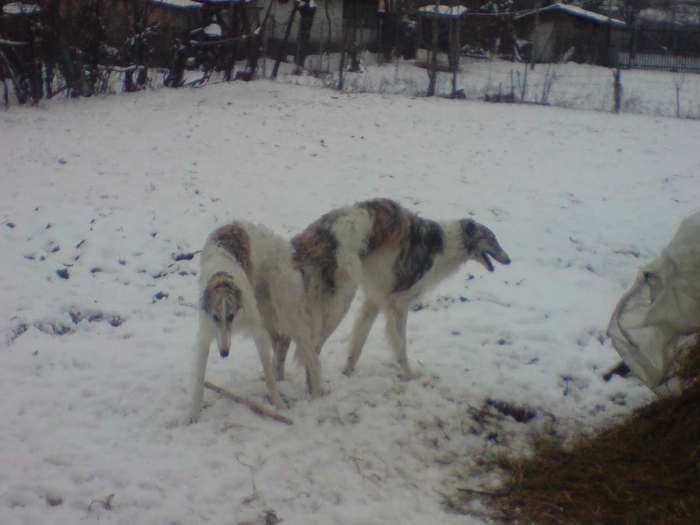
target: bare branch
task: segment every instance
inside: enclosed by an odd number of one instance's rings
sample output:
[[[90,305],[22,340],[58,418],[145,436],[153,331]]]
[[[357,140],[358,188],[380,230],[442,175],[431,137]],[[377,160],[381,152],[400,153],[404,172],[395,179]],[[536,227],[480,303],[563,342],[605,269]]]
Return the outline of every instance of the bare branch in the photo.
[[[207,381],[205,381],[204,385],[211,390],[229,399],[247,407],[252,411],[259,415],[270,418],[289,425],[293,424],[292,420],[274,411],[266,406],[251,400],[246,399],[230,391],[217,386]]]

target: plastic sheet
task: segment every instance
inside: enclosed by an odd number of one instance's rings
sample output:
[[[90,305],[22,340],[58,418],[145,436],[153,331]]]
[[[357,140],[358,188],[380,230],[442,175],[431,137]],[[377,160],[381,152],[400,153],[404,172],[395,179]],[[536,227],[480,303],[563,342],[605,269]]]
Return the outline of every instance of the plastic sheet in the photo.
[[[632,287],[622,296],[612,315],[607,332],[615,348],[632,371],[648,386],[660,395],[679,393],[681,386],[675,375],[676,365],[681,352],[679,343],[683,337],[700,332],[700,212],[696,212],[682,222],[672,240],[659,257],[641,269]]]

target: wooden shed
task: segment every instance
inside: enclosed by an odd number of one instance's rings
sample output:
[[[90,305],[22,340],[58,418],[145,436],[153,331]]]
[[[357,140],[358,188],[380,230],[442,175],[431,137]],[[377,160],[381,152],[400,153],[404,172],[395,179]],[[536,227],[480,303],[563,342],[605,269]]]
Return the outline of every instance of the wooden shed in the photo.
[[[593,12],[573,5],[556,3],[545,7],[519,14],[514,17],[514,24],[519,38],[527,40],[531,43],[530,56],[535,62],[556,62],[565,59],[586,63],[608,65],[611,47],[625,38],[627,26],[624,21]]]
[[[462,28],[467,8],[461,5],[452,6],[446,5],[427,5],[417,9],[417,46],[415,63],[420,66],[427,67],[432,63],[433,36],[434,28],[437,27],[437,65],[439,69],[452,71],[458,69],[459,53],[462,43]]]

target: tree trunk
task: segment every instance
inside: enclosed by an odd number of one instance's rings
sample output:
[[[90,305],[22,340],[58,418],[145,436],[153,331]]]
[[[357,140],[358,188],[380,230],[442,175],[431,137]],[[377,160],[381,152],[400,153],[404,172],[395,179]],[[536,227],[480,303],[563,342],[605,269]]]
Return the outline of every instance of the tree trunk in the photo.
[[[346,26],[344,24],[343,29],[343,37],[339,68],[339,73],[338,90],[342,91],[344,87],[344,74],[348,43],[349,43],[349,33]]]
[[[316,7],[311,5],[307,0],[301,3],[299,10],[301,18],[299,26],[297,41],[297,51],[295,59],[295,63],[299,69],[303,68],[308,50],[308,42],[310,38],[310,33],[316,11]]]
[[[357,30],[359,23],[359,17],[358,0],[353,0],[352,23],[352,28],[351,32],[352,38],[350,52],[351,64],[350,71],[355,72],[359,72],[360,68],[357,45]]]
[[[431,59],[429,67],[429,84],[427,94],[427,96],[434,96],[436,91],[437,77],[437,68],[438,62],[437,57],[439,37],[439,18],[438,16],[440,4],[439,0],[436,0],[432,22],[432,30]]]
[[[277,76],[280,64],[282,62],[284,55],[286,51],[286,47],[290,36],[293,23],[296,14],[298,9],[298,4],[295,0],[293,5],[287,25],[285,29],[285,33],[283,41],[280,45],[278,52],[277,60],[274,65],[271,78],[275,79]]]

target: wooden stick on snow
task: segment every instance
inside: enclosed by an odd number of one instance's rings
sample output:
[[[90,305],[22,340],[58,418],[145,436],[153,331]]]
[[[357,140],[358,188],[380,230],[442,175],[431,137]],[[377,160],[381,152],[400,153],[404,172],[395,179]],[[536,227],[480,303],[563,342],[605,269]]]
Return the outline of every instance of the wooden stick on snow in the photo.
[[[231,400],[241,404],[247,407],[258,415],[264,416],[289,425],[293,424],[292,420],[274,411],[266,406],[251,400],[242,397],[228,390],[224,389],[205,380],[204,386],[217,393]]]

